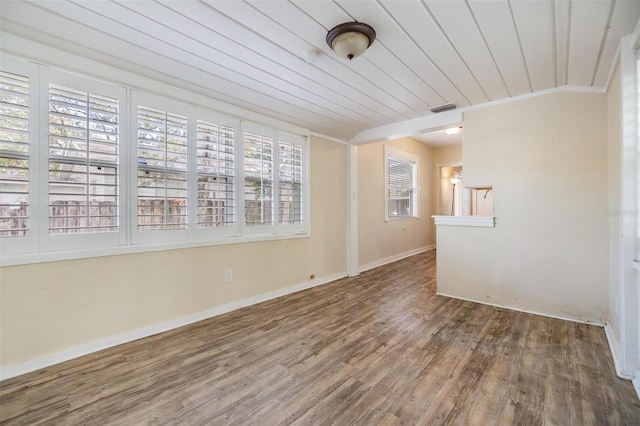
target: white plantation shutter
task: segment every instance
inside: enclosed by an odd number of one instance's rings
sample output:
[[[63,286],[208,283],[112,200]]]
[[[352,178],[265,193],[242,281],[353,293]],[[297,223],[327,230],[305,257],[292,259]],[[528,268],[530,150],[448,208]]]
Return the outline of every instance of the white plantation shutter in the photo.
[[[231,126],[210,123],[206,121],[197,120],[197,221],[198,227],[230,227],[235,225],[235,213],[236,209],[235,198],[235,129]]]
[[[139,91],[74,74],[0,53],[0,257],[3,264],[16,264],[137,251],[151,250],[286,238],[309,235],[308,137],[245,121],[168,97]]]
[[[29,231],[29,136],[29,81],[28,77],[6,72],[0,72],[0,238],[27,236]]]
[[[273,203],[274,155],[274,139],[272,135],[266,135],[253,132],[245,131],[243,135],[244,153],[244,197],[245,225],[249,226],[260,225],[274,225]]]
[[[119,99],[61,86],[54,84],[49,84],[49,125],[48,129],[49,163],[49,233],[55,234],[119,231]]]
[[[138,229],[185,229],[187,225],[187,117],[185,116],[140,105],[137,111],[137,161],[138,165],[137,188],[137,207]]]
[[[279,161],[279,183],[278,187],[279,199],[279,224],[298,224],[302,222],[303,212],[303,204],[302,199],[303,187],[303,144],[280,140],[278,153]]]

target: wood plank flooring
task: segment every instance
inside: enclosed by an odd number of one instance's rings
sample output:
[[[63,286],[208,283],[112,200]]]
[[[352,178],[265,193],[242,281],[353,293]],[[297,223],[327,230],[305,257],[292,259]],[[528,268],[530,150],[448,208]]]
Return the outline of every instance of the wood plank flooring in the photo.
[[[116,347],[0,383],[0,423],[5,424],[104,425],[316,425],[396,425],[640,425],[640,404],[630,382],[616,378],[603,328],[494,308],[435,295],[435,254],[432,250],[359,275],[263,303],[165,333]]]

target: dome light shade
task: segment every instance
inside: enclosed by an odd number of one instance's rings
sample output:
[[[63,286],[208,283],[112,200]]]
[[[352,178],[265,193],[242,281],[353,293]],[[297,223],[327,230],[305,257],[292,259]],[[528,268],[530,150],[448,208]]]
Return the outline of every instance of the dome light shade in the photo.
[[[372,44],[376,37],[375,30],[370,26],[366,24],[358,22],[349,22],[338,25],[329,31],[326,38],[327,44],[341,57],[350,60],[363,54],[366,49]]]

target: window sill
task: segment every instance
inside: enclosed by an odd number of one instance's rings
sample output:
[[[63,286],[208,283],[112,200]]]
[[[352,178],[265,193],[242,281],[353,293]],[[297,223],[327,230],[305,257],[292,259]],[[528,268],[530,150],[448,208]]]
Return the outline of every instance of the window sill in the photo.
[[[495,217],[491,216],[431,216],[434,220],[436,226],[454,226],[477,227],[486,227],[491,228],[495,227]]]
[[[256,242],[276,241],[281,240],[306,238],[310,237],[310,233],[306,232],[302,232],[297,234],[290,234],[231,237],[213,240],[170,242],[155,244],[145,244],[94,248],[90,249],[59,251],[53,251],[42,253],[27,253],[8,256],[0,258],[0,267],[80,259],[140,253],[192,248]]]
[[[406,216],[404,217],[387,217],[385,218],[385,222],[401,221],[406,220],[416,220],[420,218],[417,216]]]

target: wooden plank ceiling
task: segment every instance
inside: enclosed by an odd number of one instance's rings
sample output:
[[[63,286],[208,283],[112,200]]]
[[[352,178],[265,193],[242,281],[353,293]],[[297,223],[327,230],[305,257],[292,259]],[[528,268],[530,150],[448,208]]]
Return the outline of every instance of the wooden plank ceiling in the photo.
[[[6,32],[94,59],[98,61],[208,95],[216,99],[347,141],[363,130],[429,115],[431,107],[450,102],[464,107],[566,85],[599,88],[605,87],[621,35],[632,33],[640,15],[639,0],[474,0],[422,1],[414,0],[172,1],[168,0],[68,1],[43,0],[39,1],[5,1],[0,8],[0,28]],[[356,20],[373,25],[378,38],[362,57],[349,61],[338,58],[324,42],[328,30],[339,23]],[[321,53],[312,64],[305,60],[314,48]]]

